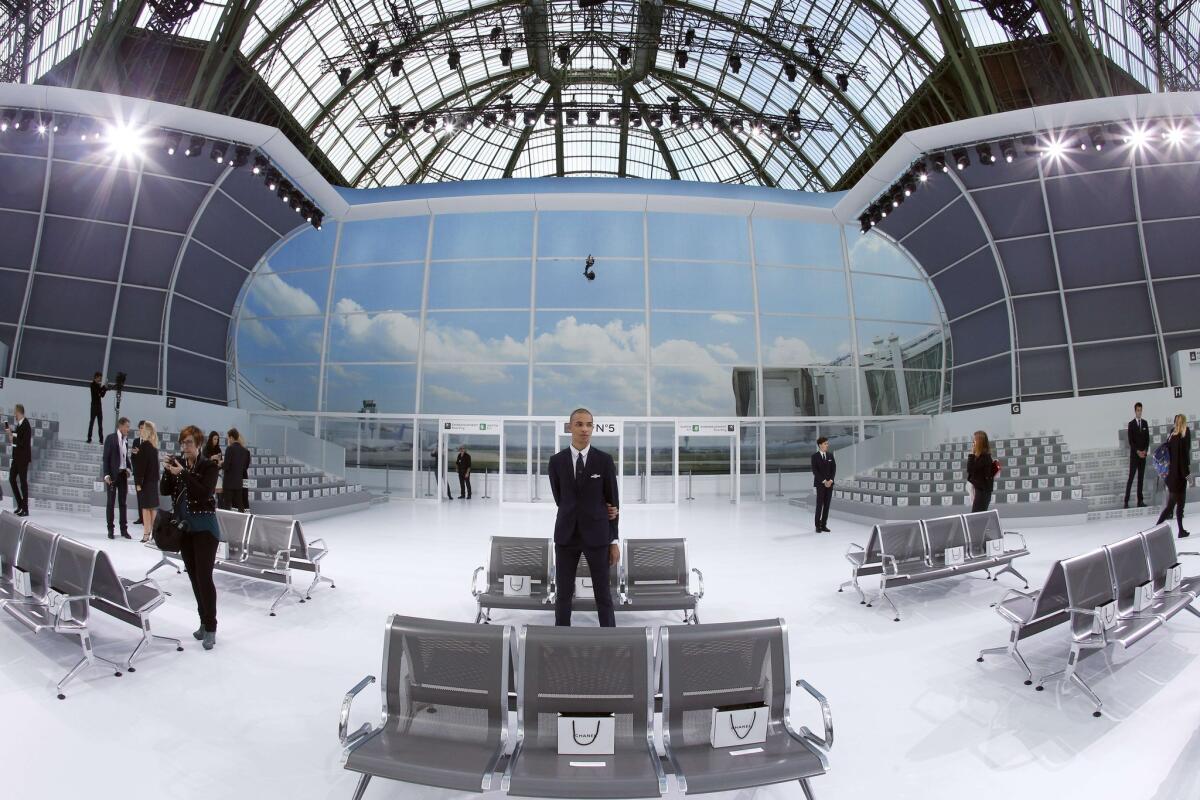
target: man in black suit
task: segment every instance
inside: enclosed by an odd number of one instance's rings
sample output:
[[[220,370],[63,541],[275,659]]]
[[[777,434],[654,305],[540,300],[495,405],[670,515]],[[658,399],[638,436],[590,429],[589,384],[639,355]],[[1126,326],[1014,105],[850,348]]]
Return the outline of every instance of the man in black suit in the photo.
[[[586,409],[580,408],[571,413],[569,426],[572,438],[570,446],[550,457],[548,471],[552,491],[557,507],[554,535],[556,566],[556,592],[555,625],[570,626],[577,570],[580,557],[585,557],[589,568],[600,626],[615,627],[614,607],[609,587],[609,571],[619,562],[618,527],[619,502],[616,468],[610,455],[590,446],[594,416]]]
[[[243,443],[239,431],[234,427],[227,431],[227,445],[222,462],[222,489],[221,496],[224,506],[244,513],[248,509],[247,492],[243,483],[248,477],[248,470],[251,463],[251,455]]]
[[[96,424],[97,440],[104,440],[103,425],[102,397],[107,393],[107,387],[103,384],[102,373],[96,371],[89,386],[91,399],[87,443],[92,443],[92,425]]]
[[[1143,496],[1143,481],[1147,454],[1150,441],[1150,436],[1147,422],[1142,419],[1142,405],[1139,401],[1134,407],[1135,416],[1128,424],[1127,437],[1130,450],[1130,460],[1129,471],[1124,498],[1124,508],[1128,508],[1132,484],[1136,473],[1137,485],[1137,508],[1146,507]]]
[[[25,417],[25,410],[23,404],[17,404],[14,409],[16,425],[12,428],[6,420],[4,427],[8,434],[12,449],[9,480],[18,516],[29,516],[29,504],[28,471],[32,455],[32,433],[30,423]]]
[[[814,524],[816,532],[832,532],[826,525],[833,493],[833,484],[836,473],[836,463],[833,455],[828,449],[828,439],[822,436],[817,439],[818,451],[812,455],[811,462],[815,495],[815,511]]]
[[[126,539],[132,539],[127,529],[127,508],[126,504],[128,483],[128,478],[132,471],[130,447],[127,439],[130,427],[130,421],[123,417],[118,420],[117,431],[105,438],[103,454],[104,482],[106,486],[106,520],[109,540],[114,538],[114,504],[119,504],[119,516],[121,536]]]
[[[464,499],[464,492],[466,499],[471,499],[472,495],[472,489],[470,480],[471,468],[471,457],[466,450],[465,445],[459,447],[456,459],[456,468],[460,490],[459,499]]]

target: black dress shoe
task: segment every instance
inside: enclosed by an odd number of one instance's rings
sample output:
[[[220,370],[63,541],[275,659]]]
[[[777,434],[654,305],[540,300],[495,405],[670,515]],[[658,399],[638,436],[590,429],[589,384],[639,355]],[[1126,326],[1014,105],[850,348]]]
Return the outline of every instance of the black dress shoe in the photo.
[[[1147,504],[1139,501],[1137,505],[1137,508],[1143,508],[1147,507]]]
[[[109,531],[107,535],[108,539],[115,539],[115,536],[113,531]]]
[[[1129,507],[1129,504],[1127,500],[1123,503],[1123,508],[1126,509],[1130,508]]]
[[[823,527],[822,530],[822,532],[833,532],[827,527]]]
[[[1178,534],[1178,538],[1184,538],[1189,536],[1191,532],[1184,530]]]
[[[126,531],[122,531],[121,533],[121,537],[128,540],[128,539],[132,539],[131,535]]]

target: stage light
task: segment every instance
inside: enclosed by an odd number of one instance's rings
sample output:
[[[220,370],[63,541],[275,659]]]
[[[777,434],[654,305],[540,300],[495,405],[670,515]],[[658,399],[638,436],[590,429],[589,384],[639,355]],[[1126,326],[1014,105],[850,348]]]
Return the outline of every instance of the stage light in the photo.
[[[253,166],[251,170],[253,175],[260,175],[265,171],[268,165],[268,162],[266,158],[260,155],[255,157]]]
[[[227,145],[222,142],[214,142],[210,149],[210,159],[219,164],[224,164],[227,150]]]
[[[543,123],[545,127],[556,127],[557,123],[557,119],[556,112],[552,110],[547,110],[543,116]]]
[[[389,65],[389,69],[390,73],[393,78],[399,77],[402,70],[402,58],[398,56],[391,59]]]
[[[1051,137],[1046,140],[1042,150],[1043,157],[1055,160],[1060,159],[1065,153],[1067,149],[1067,144],[1061,139]]]
[[[339,82],[343,88],[347,86],[351,75],[351,68],[345,67],[338,70],[337,77]]]
[[[286,204],[290,199],[291,186],[286,182],[281,181],[276,190],[276,194],[279,199]]]
[[[629,123],[632,128],[641,128],[643,120],[640,112],[635,111],[631,111],[629,115]]]
[[[676,65],[680,68],[686,68],[688,61],[688,54],[686,50],[678,49],[675,53],[675,59]]]
[[[1017,155],[1017,152],[1015,144],[1012,140],[1005,140],[999,144],[1000,151],[1006,163],[1012,163],[1015,159]]]
[[[5,111],[0,117],[0,132],[6,132],[15,125],[15,114],[11,111]]]
[[[266,176],[264,180],[264,183],[269,192],[276,192],[279,187],[281,178],[279,172],[273,168],[268,168],[266,171]]]
[[[313,228],[320,231],[323,223],[323,213],[317,209],[313,214],[311,222]]]
[[[786,131],[788,138],[794,141],[799,139],[802,134],[802,130],[798,127],[794,126],[789,126]]]
[[[185,148],[184,153],[185,157],[196,157],[201,151],[205,142],[204,138],[199,136],[192,136],[189,141],[188,146]]]
[[[742,135],[745,133],[743,121],[740,117],[733,117],[730,122],[730,128],[735,134]]]
[[[572,110],[567,112],[566,117],[566,121],[567,125],[572,126],[576,126],[579,121],[579,112],[576,110]]]
[[[731,71],[735,74],[740,73],[742,62],[740,55],[736,53],[730,53],[728,60],[728,64]]]
[[[848,75],[839,73],[835,75],[835,81],[839,91],[844,92],[848,91],[849,83]]]
[[[237,145],[234,150],[234,154],[230,160],[231,167],[238,170],[249,162],[251,151],[249,147],[242,145]]]
[[[457,71],[461,63],[461,55],[457,49],[451,49],[447,56],[447,64],[450,70]]]
[[[397,111],[392,111],[387,116],[384,128],[385,136],[392,137],[396,135],[399,131],[399,115]]]
[[[498,122],[498,118],[495,112],[486,112],[483,116],[483,124],[485,128],[494,128]]]
[[[1170,145],[1175,146],[1182,144],[1185,138],[1184,130],[1179,127],[1173,126],[1164,130],[1162,135],[1164,140]]]
[[[703,128],[703,119],[701,115],[697,114],[692,114],[690,118],[690,126],[693,130],[697,130]]]
[[[592,109],[587,112],[587,120],[589,125],[598,125],[602,113],[597,109]]]
[[[648,118],[648,123],[650,127],[657,129],[661,128],[663,123],[663,117],[661,113],[656,111],[651,113]]]
[[[864,212],[859,218],[861,232],[865,233],[869,231],[872,226],[871,223],[870,215]]]
[[[959,171],[966,169],[970,164],[969,156],[965,150],[959,149],[961,150],[954,151],[953,155],[955,167]]]
[[[681,128],[683,125],[683,117],[676,106],[669,114],[669,120],[673,128]]]
[[[916,183],[911,179],[906,179],[902,185],[904,197],[910,197],[916,190]]]
[[[630,47],[623,45],[618,47],[618,60],[622,66],[627,66],[630,62],[632,53]]]
[[[811,36],[805,36],[804,39],[808,55],[814,58],[819,58],[820,52],[815,37]]]
[[[1103,130],[1100,126],[1096,126],[1089,129],[1088,133],[1088,137],[1093,147],[1098,151],[1102,151],[1106,143],[1106,138]]]
[[[983,143],[976,146],[976,150],[980,164],[989,166],[995,163],[997,159],[993,152],[990,144]]]
[[[1150,132],[1148,128],[1140,125],[1134,125],[1129,131],[1128,142],[1135,147],[1139,149],[1147,144],[1150,138]]]
[[[769,129],[770,138],[774,140],[778,140],[782,138],[783,134],[783,130],[781,126],[777,124],[772,124]]]
[[[948,172],[947,160],[944,154],[938,154],[932,157],[932,161],[933,169],[944,173]]]
[[[182,135],[177,132],[170,132],[166,134],[166,150],[167,154],[172,156],[175,155],[181,143]],[[86,131],[84,135],[86,138]]]
[[[24,111],[19,119],[13,125],[14,130],[21,130],[28,131],[32,129],[35,123],[35,115],[30,111]]]
[[[499,50],[499,58],[502,66],[507,67],[511,66],[513,51],[512,47],[505,46]]]
[[[607,117],[609,125],[615,127],[620,125],[621,117],[620,111],[616,110],[610,110]]]
[[[925,183],[928,179],[928,169],[925,161],[922,159],[913,164],[912,170],[912,174],[919,183]]]
[[[571,56],[569,45],[562,44],[557,47],[557,56],[560,62],[563,66],[567,66],[570,64]]]
[[[526,110],[523,114],[523,122],[525,127],[532,127],[536,124],[537,118],[536,112],[531,110]]]
[[[143,141],[142,132],[136,127],[125,124],[118,124],[107,127],[105,134],[105,138],[108,144],[108,148],[119,158],[131,159],[142,155]]]
[[[750,125],[750,134],[756,136],[761,136],[763,129],[763,125],[761,121],[756,119]]]
[[[900,191],[896,191],[890,195],[890,201],[893,208],[897,208],[904,202],[904,195]]]
[[[51,132],[58,133],[62,128],[64,131],[69,120],[65,119],[60,122],[58,118],[52,117],[51,118],[49,125]]]
[[[408,118],[403,123],[403,128],[406,134],[410,136],[416,129],[419,123],[415,118]]]
[[[790,62],[784,62],[783,69],[787,82],[795,82],[797,75],[797,70],[796,65]]]

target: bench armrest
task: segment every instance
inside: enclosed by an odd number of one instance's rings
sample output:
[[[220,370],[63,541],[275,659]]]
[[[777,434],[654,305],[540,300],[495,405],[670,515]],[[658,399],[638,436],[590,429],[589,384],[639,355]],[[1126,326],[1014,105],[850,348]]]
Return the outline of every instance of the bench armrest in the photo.
[[[1194,551],[1181,551],[1177,552],[1177,556],[1200,556],[1200,552]]]
[[[848,561],[853,564],[857,564],[851,556],[856,552],[863,553],[865,554],[865,548],[857,543],[850,543],[844,555],[847,560]],[[864,564],[865,562],[865,555],[864,557]]]
[[[1001,533],[1003,537],[1012,536],[1017,537],[1020,541],[1022,550],[1028,550],[1026,540],[1022,533],[1014,531],[1005,531]]]
[[[478,578],[481,572],[485,571],[485,566],[478,566],[473,572],[471,580],[470,590],[473,598],[478,598],[483,592],[478,589]]]
[[[887,566],[890,561],[892,570],[891,575],[892,577],[899,575],[898,563],[895,557],[888,554],[881,554],[881,558],[882,572],[886,577],[888,574]]]
[[[309,560],[315,563],[324,558],[328,553],[328,546],[323,538],[317,538],[307,542],[307,546],[311,551],[311,548],[319,543],[321,552],[315,554],[309,553]]]
[[[126,593],[130,589],[148,585],[153,588],[160,598],[168,596],[154,578],[147,577],[142,580],[130,583],[125,585]],[[146,603],[139,609],[134,609],[139,611],[157,602],[157,598]]]
[[[704,580],[702,572],[698,569],[693,567],[690,572],[695,574],[698,582],[698,592],[695,596],[697,600],[702,599],[704,595]]]
[[[59,606],[55,612],[54,623],[56,630],[60,623],[64,621],[62,616],[64,610],[69,608],[70,603],[82,601],[90,602],[98,597],[94,594],[89,594],[85,595],[69,595],[61,597]],[[66,621],[79,622],[71,618]]]
[[[824,728],[824,738],[817,737],[805,726],[800,729],[800,734],[814,744],[826,751],[831,750],[834,740],[834,733],[832,715],[830,706],[826,698],[810,684],[806,680],[801,679],[796,681],[796,686],[804,690],[819,703],[822,715]]]
[[[361,680],[345,694],[340,710],[338,728],[338,735],[341,745],[345,746],[372,731],[371,726],[365,723],[352,734],[348,733],[348,724],[351,707],[356,696],[368,686],[376,682],[376,676],[368,675]]]
[[[273,568],[278,569],[282,560],[284,567],[289,566],[292,550],[290,549],[282,549],[276,552],[274,556]]]

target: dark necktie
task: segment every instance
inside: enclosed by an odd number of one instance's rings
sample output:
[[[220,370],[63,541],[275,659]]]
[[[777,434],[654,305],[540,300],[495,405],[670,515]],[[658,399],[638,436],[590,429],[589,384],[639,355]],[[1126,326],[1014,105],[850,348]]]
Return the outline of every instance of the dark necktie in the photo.
[[[585,466],[582,454],[581,452],[577,458],[575,476],[577,482],[581,480],[584,474]]]

